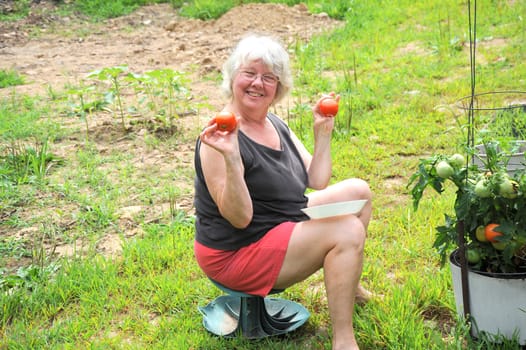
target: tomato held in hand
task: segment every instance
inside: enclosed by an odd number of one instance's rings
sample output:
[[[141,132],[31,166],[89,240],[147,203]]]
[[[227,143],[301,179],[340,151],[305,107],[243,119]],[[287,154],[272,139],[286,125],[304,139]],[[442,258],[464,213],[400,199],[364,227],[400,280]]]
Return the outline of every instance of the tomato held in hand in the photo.
[[[330,116],[334,117],[337,113],[339,108],[338,101],[332,98],[326,98],[321,101],[319,107],[322,114],[329,117]]]
[[[237,125],[237,121],[235,116],[232,112],[222,111],[217,114],[214,120],[217,125],[218,129],[218,130],[223,131],[229,132],[234,131]]]

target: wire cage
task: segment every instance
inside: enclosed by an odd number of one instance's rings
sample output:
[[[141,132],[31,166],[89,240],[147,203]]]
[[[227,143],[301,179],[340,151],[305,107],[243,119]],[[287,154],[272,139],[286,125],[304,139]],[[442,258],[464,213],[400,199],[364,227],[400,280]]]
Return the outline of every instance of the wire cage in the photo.
[[[472,117],[472,123],[469,124],[469,132],[471,135],[468,146],[474,149],[474,156],[472,159],[472,163],[483,169],[487,154],[484,145],[480,144],[472,144],[479,138],[490,137],[499,142],[498,151],[503,153],[507,159],[506,164],[507,170],[511,174],[518,169],[524,167],[526,147],[526,91],[512,90],[507,91],[495,91],[475,94],[472,96],[465,96],[457,101],[457,108],[468,112]]]

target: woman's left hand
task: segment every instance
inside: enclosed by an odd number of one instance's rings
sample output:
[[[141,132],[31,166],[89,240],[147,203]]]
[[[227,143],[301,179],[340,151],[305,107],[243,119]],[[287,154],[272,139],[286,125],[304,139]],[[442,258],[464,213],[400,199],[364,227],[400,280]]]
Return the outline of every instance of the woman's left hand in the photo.
[[[321,136],[326,135],[331,135],[334,128],[334,116],[326,116],[321,112],[320,107],[321,102],[326,99],[332,98],[339,102],[340,96],[335,94],[333,91],[328,94],[324,94],[316,103],[312,109],[314,117],[314,130],[315,136],[317,135]]]

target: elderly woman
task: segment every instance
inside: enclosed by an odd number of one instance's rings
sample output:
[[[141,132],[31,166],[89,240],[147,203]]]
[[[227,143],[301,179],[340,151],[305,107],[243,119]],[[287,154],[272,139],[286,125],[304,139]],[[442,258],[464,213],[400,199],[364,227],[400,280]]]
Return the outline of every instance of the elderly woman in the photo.
[[[353,312],[356,299],[368,299],[369,293],[359,285],[362,268],[364,243],[371,214],[371,192],[367,183],[359,179],[350,179],[328,186],[331,175],[331,137],[335,119],[321,114],[320,103],[326,96],[319,99],[312,108],[314,123],[314,148],[312,156],[302,143],[279,117],[269,111],[270,107],[282,99],[292,88],[292,79],[287,52],[278,41],[268,36],[250,35],[241,40],[223,67],[223,87],[229,100],[223,109],[236,114],[238,127],[232,132],[221,131],[213,121],[200,133],[195,152],[195,195],[196,221],[195,254],[198,263],[207,276],[232,289],[255,295],[265,296],[273,289],[283,289],[302,281],[323,267],[329,312],[333,328],[333,349],[358,349],[353,328]],[[365,198],[368,202],[359,214],[334,216],[322,219],[310,219],[300,210],[306,207]],[[306,195],[306,188],[317,190]]]

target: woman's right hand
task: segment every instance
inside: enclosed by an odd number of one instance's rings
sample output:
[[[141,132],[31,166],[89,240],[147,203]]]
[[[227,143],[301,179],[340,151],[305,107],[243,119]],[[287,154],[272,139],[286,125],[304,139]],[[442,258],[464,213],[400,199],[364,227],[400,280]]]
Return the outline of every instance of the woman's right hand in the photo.
[[[239,122],[237,123],[236,128],[232,131],[223,131],[219,129],[217,124],[213,118],[205,128],[200,134],[200,138],[201,142],[209,146],[219,152],[225,156],[227,156],[235,153],[239,153],[238,136]]]

